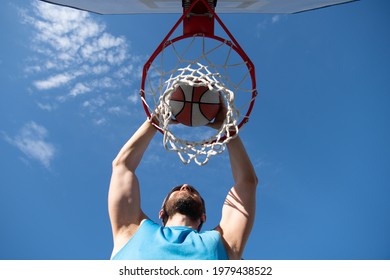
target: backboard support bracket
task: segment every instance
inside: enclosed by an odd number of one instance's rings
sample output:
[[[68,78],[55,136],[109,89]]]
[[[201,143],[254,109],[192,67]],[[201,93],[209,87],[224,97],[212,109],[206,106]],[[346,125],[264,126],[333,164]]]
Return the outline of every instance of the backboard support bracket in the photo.
[[[215,19],[214,14],[215,8],[217,1],[213,0],[182,0],[183,12],[186,16],[183,22],[183,34],[192,36],[193,35],[202,33],[210,36],[214,36],[214,25]]]

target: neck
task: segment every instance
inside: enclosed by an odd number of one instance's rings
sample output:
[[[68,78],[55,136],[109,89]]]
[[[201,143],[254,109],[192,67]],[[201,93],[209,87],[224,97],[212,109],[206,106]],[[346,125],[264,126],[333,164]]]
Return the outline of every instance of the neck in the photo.
[[[200,222],[201,221],[195,221],[191,220],[188,216],[182,214],[176,213],[176,214],[169,218],[165,226],[185,226],[193,229],[198,230],[198,229]]]

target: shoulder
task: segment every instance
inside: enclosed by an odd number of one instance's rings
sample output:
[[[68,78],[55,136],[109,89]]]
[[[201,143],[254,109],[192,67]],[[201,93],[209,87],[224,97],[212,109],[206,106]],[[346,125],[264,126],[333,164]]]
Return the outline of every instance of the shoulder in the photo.
[[[201,238],[203,242],[207,247],[207,248],[215,253],[217,253],[218,257],[217,259],[231,259],[231,253],[228,249],[228,247],[226,243],[223,239],[220,233],[215,229],[211,230],[210,230],[200,233]]]
[[[224,237],[224,233],[222,228],[219,226],[217,226],[214,230],[218,235],[225,249],[228,256],[228,259],[233,260],[240,260],[241,258],[241,256],[234,251],[231,247],[228,242]]]
[[[117,234],[114,240],[114,246],[113,250],[112,255],[114,255],[124,247],[134,236],[142,234],[142,232],[151,231],[149,230],[161,228],[160,227],[160,226],[153,221],[149,219],[143,219],[140,223],[140,224],[136,226],[134,224],[131,228],[130,226],[123,230]]]
[[[227,248],[224,241],[222,236],[217,230],[213,229],[214,230],[209,230],[199,233],[199,235],[202,240],[202,242],[206,243],[211,246],[211,244],[214,244],[214,246],[223,246],[227,252]]]
[[[211,230],[209,230],[203,231],[199,233],[200,236],[215,240],[222,240],[222,238],[219,232],[215,229]]]

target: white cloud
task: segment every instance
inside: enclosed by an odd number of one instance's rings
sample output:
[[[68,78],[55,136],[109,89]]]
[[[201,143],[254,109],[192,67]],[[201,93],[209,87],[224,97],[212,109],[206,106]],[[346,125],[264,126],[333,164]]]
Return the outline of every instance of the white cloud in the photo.
[[[50,77],[45,80],[35,81],[34,84],[35,87],[40,90],[46,90],[50,89],[57,88],[66,84],[70,81],[74,79],[75,77],[72,75],[67,74],[63,73],[64,74],[60,74],[53,76]]]
[[[70,95],[75,96],[86,93],[91,91],[91,88],[90,88],[84,84],[79,82],[79,83],[76,84],[72,89],[70,93]]]
[[[10,137],[3,132],[3,138],[9,143],[16,147],[28,157],[37,161],[47,168],[50,168],[51,163],[53,159],[56,155],[57,151],[53,144],[46,141],[46,139],[48,136],[48,132],[46,128],[32,121],[23,126],[15,137]]]
[[[281,21],[285,16],[281,15],[274,15],[272,16],[266,16],[262,21],[257,24],[257,36],[260,37],[262,32],[271,26]]]
[[[20,14],[22,21],[32,27],[32,35],[30,45],[34,55],[27,58],[28,64],[25,68],[25,72],[28,78],[32,78],[34,88],[37,92],[36,98],[40,98],[40,91],[50,92],[50,95],[42,94],[43,100],[35,101],[41,109],[50,111],[55,109],[65,102],[83,97],[80,101],[80,108],[95,108],[104,106],[104,111],[112,111],[112,108],[122,108],[124,104],[115,103],[126,99],[128,97],[110,99],[110,94],[116,95],[129,92],[129,87],[134,84],[134,80],[139,81],[141,65],[144,60],[130,53],[129,44],[125,37],[114,35],[108,31],[102,17],[78,10],[54,5],[39,1],[32,1],[32,9],[21,11]],[[92,114],[92,118],[98,119],[100,117]],[[89,110],[91,114],[97,110]],[[50,104],[50,108],[46,105],[41,104]]]
[[[277,23],[280,19],[280,15],[274,15],[271,20],[273,24],[274,23]]]
[[[112,107],[108,108],[108,112],[114,114],[120,114],[123,110],[123,108],[119,106],[114,106],[116,107]]]
[[[51,112],[50,111],[56,110],[55,109],[58,107],[55,105],[50,104],[46,104],[39,102],[37,102],[37,106],[43,110]]]
[[[104,125],[108,122],[107,121],[105,118],[99,118],[101,119],[96,119],[93,121],[95,125],[100,126]]]
[[[107,65],[97,65],[95,66],[94,66],[90,69],[92,73],[97,74],[95,75],[104,74],[110,71],[110,67]]]
[[[140,100],[140,96],[137,94],[132,94],[134,95],[130,95],[128,98],[129,101],[133,104],[137,104]]]
[[[99,96],[99,97],[93,99],[87,100],[89,101],[84,101],[82,105],[84,108],[89,109],[90,112],[94,112],[99,109],[106,104],[106,100],[103,98]]]

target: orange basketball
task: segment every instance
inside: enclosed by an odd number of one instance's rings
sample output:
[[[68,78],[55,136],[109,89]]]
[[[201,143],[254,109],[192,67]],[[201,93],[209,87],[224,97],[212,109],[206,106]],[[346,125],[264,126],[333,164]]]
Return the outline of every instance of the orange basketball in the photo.
[[[202,126],[207,124],[215,118],[220,108],[219,92],[211,90],[205,86],[192,86],[185,84],[180,85],[172,92],[169,103],[173,115],[177,121],[187,126]]]

